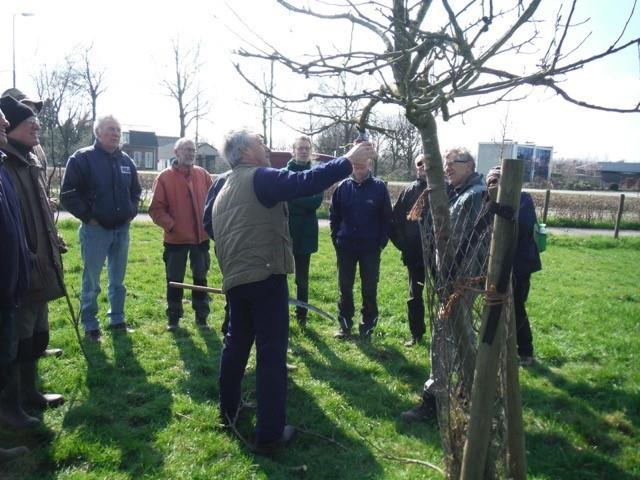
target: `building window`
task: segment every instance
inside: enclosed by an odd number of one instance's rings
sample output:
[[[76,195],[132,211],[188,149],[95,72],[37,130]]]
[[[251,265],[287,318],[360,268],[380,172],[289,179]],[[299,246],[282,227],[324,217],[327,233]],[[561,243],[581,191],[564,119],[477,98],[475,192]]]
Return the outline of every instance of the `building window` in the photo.
[[[153,169],[154,167],[154,156],[153,152],[145,152],[145,157],[144,164],[145,168],[149,169]]]
[[[129,132],[122,132],[122,140],[121,138],[122,144],[129,144],[130,139]]]
[[[134,151],[133,154],[133,159],[135,164],[138,168],[142,166],[142,152],[138,151]]]

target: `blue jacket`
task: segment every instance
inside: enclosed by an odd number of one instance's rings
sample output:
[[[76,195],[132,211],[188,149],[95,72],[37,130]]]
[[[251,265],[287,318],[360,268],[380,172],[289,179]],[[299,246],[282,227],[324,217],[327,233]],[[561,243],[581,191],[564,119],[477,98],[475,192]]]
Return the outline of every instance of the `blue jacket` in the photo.
[[[203,216],[203,226],[205,231],[212,240],[214,236],[212,221],[212,208],[218,194],[224,185],[228,176],[233,170],[228,170],[222,174],[218,175],[209,189],[205,202]]]
[[[541,262],[538,250],[534,240],[534,226],[537,222],[535,209],[533,201],[530,195],[522,191],[520,199],[520,205],[518,219],[518,237],[513,264],[513,272],[515,276],[525,276],[535,272],[541,270]]]
[[[0,308],[11,308],[16,307],[22,294],[26,293],[29,285],[29,273],[31,269],[30,253],[27,246],[25,234],[23,227],[19,202],[9,177],[2,166],[2,157],[5,155],[0,152],[0,277]]]
[[[388,242],[392,213],[390,198],[387,188],[383,181],[371,175],[360,184],[350,177],[342,181],[333,193],[330,209],[330,223],[332,240],[336,248],[353,251],[363,251],[375,249],[383,249]]]
[[[137,215],[141,192],[136,168],[131,158],[119,149],[110,154],[104,150],[97,140],[92,146],[81,149],[74,153],[68,160],[61,188],[60,200],[64,207],[77,218],[86,223],[93,218],[104,228],[111,229],[118,227],[128,222]]]

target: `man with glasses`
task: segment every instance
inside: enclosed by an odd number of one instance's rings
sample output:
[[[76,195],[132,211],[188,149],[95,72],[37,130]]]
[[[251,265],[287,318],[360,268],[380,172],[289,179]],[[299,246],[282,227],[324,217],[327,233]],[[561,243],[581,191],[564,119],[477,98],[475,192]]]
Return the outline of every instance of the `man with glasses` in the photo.
[[[317,194],[288,201],[289,215],[289,228],[294,256],[296,293],[297,300],[308,303],[309,269],[311,255],[318,250],[318,222],[316,211],[322,204],[323,192]],[[296,139],[293,145],[293,156],[284,170],[295,172],[311,169],[311,153],[312,147],[310,137],[302,136]],[[307,310],[297,306],[295,311],[297,323],[302,327],[306,326]]]
[[[450,271],[438,271],[443,278],[437,279],[436,284],[440,286],[446,282],[450,283],[463,274],[470,277],[479,275],[485,267],[485,262],[488,252],[483,240],[474,240],[474,227],[483,210],[487,189],[482,176],[475,171],[475,159],[465,148],[453,148],[444,154],[444,170],[449,186],[449,203],[451,234],[449,241],[456,260],[451,263]],[[424,421],[436,418],[436,392],[441,392],[445,387],[444,372],[434,371],[434,366],[441,364],[442,360],[437,357],[440,353],[433,347],[437,340],[432,338],[431,350],[432,368],[430,376],[424,385],[420,403],[416,407],[401,413],[401,418],[406,422],[415,422]],[[471,317],[466,324],[468,334],[473,336]],[[464,304],[473,304],[473,298],[465,298]]]
[[[57,233],[45,187],[40,165],[32,150],[39,142],[40,124],[33,110],[11,97],[0,97],[0,106],[10,125],[6,128],[7,144],[0,148],[6,156],[5,169],[14,187],[22,208],[22,219],[32,265],[29,285],[16,312],[16,330],[13,341],[17,343],[16,363],[11,366],[7,383],[0,399],[0,412],[4,423],[15,428],[26,428],[40,422],[24,412],[23,405],[29,405],[41,409],[58,406],[64,402],[63,396],[56,394],[43,394],[37,390],[37,362],[44,353],[49,341],[48,302],[64,295],[63,272]]]
[[[408,320],[411,337],[404,345],[409,348],[419,342],[425,333],[426,329],[424,317],[425,312],[422,294],[425,280],[425,268],[419,223],[408,219],[409,214],[417,201],[427,187],[424,160],[424,155],[420,155],[415,161],[416,175],[416,180],[409,185],[402,191],[393,207],[390,240],[400,250],[403,262],[407,269],[409,282],[409,297],[407,301],[407,308]]]
[[[176,157],[171,166],[161,172],[154,182],[152,199],[149,208],[149,214],[153,221],[164,230],[164,251],[163,258],[165,263],[167,284],[167,301],[168,331],[175,331],[183,314],[182,300],[183,289],[169,287],[169,281],[183,283],[186,267],[187,257],[189,257],[194,285],[207,286],[207,274],[210,264],[209,241],[201,220],[207,193],[212,184],[211,177],[205,169],[194,164],[197,149],[194,141],[183,137],[176,142],[174,152]],[[204,292],[192,291],[192,303],[197,326],[204,330],[208,330],[207,319],[210,311],[208,295]]]

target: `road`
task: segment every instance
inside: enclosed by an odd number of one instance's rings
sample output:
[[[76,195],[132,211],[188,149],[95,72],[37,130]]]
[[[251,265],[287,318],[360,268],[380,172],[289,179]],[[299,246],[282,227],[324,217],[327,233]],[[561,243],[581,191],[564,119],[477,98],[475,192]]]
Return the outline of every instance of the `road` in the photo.
[[[583,236],[596,235],[609,236],[613,236],[613,230],[599,229],[569,228],[547,227],[547,231],[551,234],[556,235]],[[640,236],[640,231],[632,230],[620,230],[620,236]],[[151,219],[148,214],[140,213],[135,220],[137,222],[151,222]],[[69,219],[73,219],[74,217],[66,211],[61,211],[59,214],[59,220]],[[329,228],[329,220],[319,219],[319,226],[323,228]]]

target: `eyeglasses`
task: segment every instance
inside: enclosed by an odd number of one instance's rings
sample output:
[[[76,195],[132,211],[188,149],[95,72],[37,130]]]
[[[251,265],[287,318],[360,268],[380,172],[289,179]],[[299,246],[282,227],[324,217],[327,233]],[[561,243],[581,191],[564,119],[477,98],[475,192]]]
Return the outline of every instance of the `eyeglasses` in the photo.
[[[448,161],[447,160],[444,164],[446,168],[447,167],[454,165],[452,164],[464,164],[469,162],[465,160],[461,160],[457,159],[458,160]]]

